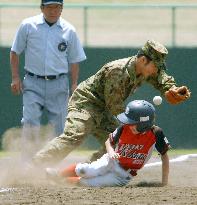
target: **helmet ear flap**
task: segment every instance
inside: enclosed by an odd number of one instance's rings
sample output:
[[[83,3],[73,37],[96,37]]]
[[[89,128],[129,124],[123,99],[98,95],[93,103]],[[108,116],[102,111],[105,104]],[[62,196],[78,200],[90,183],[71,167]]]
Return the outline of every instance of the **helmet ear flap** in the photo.
[[[148,122],[141,122],[137,124],[136,129],[137,131],[142,133],[143,132],[150,130],[153,125],[154,125],[155,121],[155,113]]]
[[[150,130],[150,128],[154,125],[150,122],[146,122],[148,123],[138,123],[136,127],[136,130],[141,133],[145,132],[146,131]]]

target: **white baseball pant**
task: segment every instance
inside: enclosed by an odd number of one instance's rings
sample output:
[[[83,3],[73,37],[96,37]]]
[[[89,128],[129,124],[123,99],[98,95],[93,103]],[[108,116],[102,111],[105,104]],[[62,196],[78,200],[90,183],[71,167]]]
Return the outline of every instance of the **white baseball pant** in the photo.
[[[104,154],[100,159],[91,163],[78,163],[75,170],[77,175],[81,177],[80,182],[82,185],[89,186],[101,187],[112,186],[122,186],[128,184],[131,179],[132,179],[132,175],[127,171],[126,171],[122,168],[120,166],[117,160],[110,158],[108,154]]]

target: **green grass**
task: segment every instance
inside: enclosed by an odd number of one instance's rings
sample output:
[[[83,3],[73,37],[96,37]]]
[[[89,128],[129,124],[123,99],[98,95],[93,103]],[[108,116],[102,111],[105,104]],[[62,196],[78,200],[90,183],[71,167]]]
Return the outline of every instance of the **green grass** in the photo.
[[[0,158],[10,156],[10,153],[9,152],[1,151],[0,152]]]
[[[193,154],[197,154],[197,149],[173,149],[168,152],[170,156],[171,155],[178,155]]]
[[[197,154],[197,149],[172,149],[168,151],[168,156],[172,157],[175,156],[182,155],[193,154]],[[157,156],[158,154],[157,150],[156,152],[155,150],[153,153],[153,156]]]

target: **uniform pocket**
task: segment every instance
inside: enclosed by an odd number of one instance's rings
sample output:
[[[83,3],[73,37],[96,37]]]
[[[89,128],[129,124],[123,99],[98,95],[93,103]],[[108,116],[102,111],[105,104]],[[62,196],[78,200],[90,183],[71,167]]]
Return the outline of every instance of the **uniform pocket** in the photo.
[[[28,89],[32,89],[30,88],[34,87],[34,82],[32,86],[32,81],[33,79],[31,78],[34,78],[28,75],[25,75],[23,81],[23,91],[27,90]]]
[[[91,119],[91,115],[89,113],[76,111],[70,111],[67,116],[67,118],[71,118],[85,120],[85,121],[89,119],[90,117]]]
[[[62,40],[57,42],[57,47],[56,48],[57,52],[60,57],[66,57],[67,59],[68,53],[68,41],[63,39]]]
[[[60,76],[61,79],[59,81],[59,88],[64,92],[67,94],[69,93],[69,80],[67,75]]]

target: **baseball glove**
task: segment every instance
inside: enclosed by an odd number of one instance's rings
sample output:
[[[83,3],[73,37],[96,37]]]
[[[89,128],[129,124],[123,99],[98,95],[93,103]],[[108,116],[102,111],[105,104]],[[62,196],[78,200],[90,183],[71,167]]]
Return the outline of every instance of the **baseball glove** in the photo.
[[[165,97],[167,101],[171,104],[178,104],[188,99],[189,97],[190,99],[191,94],[190,90],[185,86],[180,86],[182,87],[175,87],[171,88],[167,91],[165,93]]]

